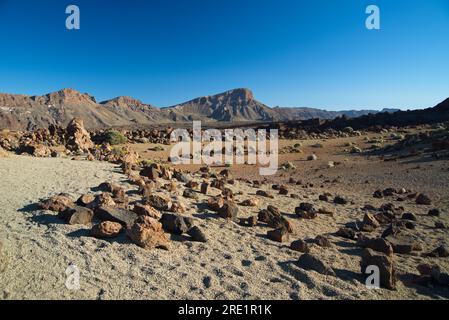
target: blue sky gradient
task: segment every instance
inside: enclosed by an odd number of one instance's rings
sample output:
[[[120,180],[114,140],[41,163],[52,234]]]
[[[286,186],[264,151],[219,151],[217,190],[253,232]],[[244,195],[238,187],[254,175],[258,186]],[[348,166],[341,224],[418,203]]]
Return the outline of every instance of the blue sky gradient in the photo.
[[[124,94],[161,107],[172,105],[200,96],[218,93],[232,88],[245,87],[252,89],[257,99],[271,106],[319,107],[331,110],[346,109],[417,108],[433,106],[449,96],[449,0],[414,0],[402,1],[380,0],[185,0],[83,0],[61,1],[0,0],[0,35],[2,46],[0,52],[0,92],[21,93],[33,95],[46,93],[68,87],[93,94],[99,101]],[[81,30],[71,32],[65,28],[65,7],[70,4],[79,5],[81,12]],[[381,31],[374,31],[365,29],[365,9],[370,4],[379,5],[381,12]]]

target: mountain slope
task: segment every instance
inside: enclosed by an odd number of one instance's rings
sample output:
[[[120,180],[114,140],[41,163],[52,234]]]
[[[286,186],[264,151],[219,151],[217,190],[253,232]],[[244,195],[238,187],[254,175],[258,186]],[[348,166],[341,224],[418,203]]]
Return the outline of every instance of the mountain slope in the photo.
[[[279,117],[282,121],[303,120],[316,119],[316,118],[328,120],[343,116],[352,118],[356,118],[365,115],[371,114],[375,114],[381,112],[387,112],[392,113],[400,110],[398,109],[383,109],[382,111],[370,110],[354,110],[332,111],[323,110],[323,109],[301,107],[295,108],[276,107],[272,109],[277,113]]]
[[[356,118],[354,125],[365,122],[395,123],[399,121],[412,122],[414,118],[419,117],[425,121],[433,121],[439,118],[440,114],[447,115],[449,111],[449,98],[434,108],[421,111],[400,112],[393,109],[387,109],[382,114],[372,110],[352,111],[331,111],[309,108],[271,108],[255,99],[253,93],[247,89],[235,89],[219,94],[197,98],[175,106],[160,109],[130,97],[119,97],[98,103],[95,98],[88,94],[71,89],[64,89],[59,91],[41,96],[34,96],[7,94],[0,94],[0,129],[21,130],[34,130],[38,128],[46,128],[51,124],[66,126],[74,117],[83,118],[86,128],[93,129],[112,127],[128,127],[133,128],[178,122],[187,123],[193,120],[200,120],[204,122],[261,122],[294,121],[313,119],[317,118],[330,120],[343,116],[347,118]]]
[[[39,128],[45,128],[52,124],[66,126],[74,117],[83,118],[86,127],[91,129],[118,126],[131,126],[137,124],[148,125],[165,119],[161,112],[157,109],[142,103],[133,103],[133,99],[121,97],[98,104],[93,96],[84,94],[72,89],[65,89],[42,96],[30,96],[20,95],[0,94],[0,128],[5,128],[13,130],[33,130]]]
[[[191,120],[203,120],[207,118],[206,120],[231,122],[248,121],[271,121],[279,119],[277,113],[262,103],[254,99],[253,93],[247,89],[235,89],[217,95],[201,97],[176,106],[166,108],[162,109],[176,115],[180,118]]]

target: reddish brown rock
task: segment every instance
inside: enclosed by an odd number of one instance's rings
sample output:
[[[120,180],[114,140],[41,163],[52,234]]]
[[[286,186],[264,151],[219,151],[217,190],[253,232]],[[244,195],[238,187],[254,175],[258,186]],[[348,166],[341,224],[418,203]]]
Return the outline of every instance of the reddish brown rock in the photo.
[[[289,233],[287,229],[283,228],[279,228],[279,229],[267,231],[267,237],[271,240],[282,243],[285,242],[287,242],[289,239]]]
[[[266,191],[262,190],[258,190],[256,193],[256,195],[264,197],[273,199],[275,197]]]
[[[152,195],[151,195],[145,199],[146,204],[147,204],[159,210],[163,211],[167,211],[171,208],[172,204],[172,202],[170,198],[163,196],[154,194]]]
[[[363,248],[368,248],[373,250],[379,252],[386,254],[388,256],[392,256],[394,252],[393,248],[389,242],[382,238],[369,238],[362,235],[359,235],[359,237],[357,241],[357,245]]]
[[[252,227],[256,226],[258,222],[258,218],[255,216],[247,218],[242,218],[239,220],[239,224],[246,227]]]
[[[71,121],[67,127],[66,132],[66,148],[73,152],[89,152],[89,150],[94,148],[94,144],[91,139],[89,132],[84,128],[84,123],[82,119],[76,118]]]
[[[119,223],[109,221],[105,221],[99,224],[95,225],[94,225],[90,231],[90,235],[93,237],[101,239],[107,238],[111,238],[115,237],[119,235],[123,228],[121,224]]]
[[[95,197],[91,194],[86,194],[79,197],[76,203],[77,205],[86,207],[87,206],[95,200]]]
[[[313,238],[312,242],[319,246],[324,248],[328,248],[332,247],[332,245],[328,238],[324,236],[320,235],[319,235],[314,239]]]
[[[59,195],[53,196],[50,198],[39,203],[39,207],[44,210],[47,210],[57,212],[61,212],[67,209],[75,206],[73,199],[69,196],[65,194],[61,194]]]
[[[89,225],[92,221],[94,214],[92,210],[85,207],[77,206],[75,206],[71,208],[67,208],[65,211],[60,212],[58,216],[67,223],[71,225]]]
[[[149,205],[136,204],[133,209],[133,212],[137,213],[140,216],[146,216],[159,220],[161,217],[162,216],[160,212],[151,206]]]
[[[370,213],[366,213],[362,222],[361,230],[364,231],[368,232],[372,231],[377,228],[380,227],[380,223],[378,221],[375,217],[375,216]]]
[[[259,206],[259,200],[255,198],[251,199],[244,200],[244,201],[239,204],[242,206],[255,207]]]
[[[379,269],[380,283],[381,287],[392,290],[396,289],[396,274],[394,264],[393,257],[380,253],[374,251],[370,249],[365,249],[362,255],[362,259],[360,265],[362,274],[365,276],[369,275],[367,272],[367,268],[371,266],[377,266]]]
[[[208,205],[208,208],[213,211],[217,211],[216,212],[224,205],[225,201],[226,200],[222,197],[212,197],[207,200]]]
[[[96,209],[95,212],[96,217],[102,221],[107,221],[116,222],[121,224],[125,227],[131,226],[135,220],[139,217],[136,213],[131,211],[119,208],[107,207],[103,206]]]
[[[319,258],[308,253],[304,253],[298,260],[297,263],[299,267],[305,270],[309,270],[317,272],[324,275],[336,276],[335,271],[327,264],[321,260]]]
[[[109,193],[102,193],[94,197],[96,198],[94,200],[85,207],[95,210],[100,207],[115,207],[118,205],[117,204]]]
[[[228,219],[232,220],[237,218],[239,213],[239,209],[237,205],[234,202],[230,201],[226,201],[222,207],[218,210],[218,214],[220,217],[224,219]]]
[[[149,166],[144,168],[140,173],[141,176],[147,177],[152,180],[155,180],[159,178],[161,174],[160,167],[160,166],[156,164],[153,164]]]
[[[295,251],[297,251],[303,253],[309,253],[310,250],[308,245],[305,241],[301,240],[296,240],[291,243],[290,248]]]
[[[51,149],[46,146],[45,145],[34,142],[25,145],[21,145],[18,152],[21,153],[26,153],[32,156],[40,158],[51,157],[52,153]]]
[[[154,219],[146,216],[140,216],[131,227],[127,229],[127,234],[130,239],[136,244],[141,247],[145,249],[150,249],[159,248],[167,250],[169,249],[169,239],[163,230],[161,223]]]

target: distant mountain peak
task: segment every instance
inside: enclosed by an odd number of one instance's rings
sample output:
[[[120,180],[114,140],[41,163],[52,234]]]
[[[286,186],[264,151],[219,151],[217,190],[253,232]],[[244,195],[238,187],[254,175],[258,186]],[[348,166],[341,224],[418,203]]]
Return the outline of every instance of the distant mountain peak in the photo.
[[[70,88],[64,88],[56,92],[57,93],[65,95],[82,95],[82,93],[74,89]]]
[[[219,95],[231,96],[231,99],[240,101],[244,103],[246,102],[247,103],[255,99],[252,91],[250,89],[244,88],[238,88],[236,89],[230,90],[225,92]]]
[[[107,105],[122,108],[134,108],[145,107],[149,107],[151,108],[153,106],[143,103],[142,101],[132,97],[128,96],[118,96],[118,97],[108,100],[104,101],[99,104],[103,105]]]
[[[94,97],[86,93],[82,93],[74,89],[70,88],[65,88],[58,91],[50,93],[40,97],[34,97],[38,100],[44,99],[48,104],[62,104],[66,103],[68,104],[97,103]]]

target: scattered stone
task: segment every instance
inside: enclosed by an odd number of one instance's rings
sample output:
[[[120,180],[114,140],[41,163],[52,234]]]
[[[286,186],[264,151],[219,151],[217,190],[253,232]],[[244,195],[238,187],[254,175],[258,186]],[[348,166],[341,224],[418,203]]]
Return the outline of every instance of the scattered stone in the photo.
[[[209,187],[209,184],[207,183],[202,183],[201,186],[201,193],[205,195],[207,195]]]
[[[289,191],[287,187],[283,185],[281,185],[279,189],[279,194],[282,195],[288,195]]]
[[[392,235],[385,237],[385,238],[391,245],[393,249],[394,253],[401,254],[409,254],[413,252],[411,251],[421,251],[423,247],[410,236],[401,234],[401,235],[392,236]]]
[[[193,189],[197,189],[199,187],[199,183],[195,181],[191,180],[185,184],[185,187],[188,188]]]
[[[300,206],[295,208],[295,212],[300,218],[307,219],[315,219],[317,216],[317,212],[314,207],[313,204],[309,203],[302,203],[299,205]]]
[[[207,238],[203,231],[198,227],[196,226],[188,230],[187,234],[194,240],[192,241],[203,242],[203,243],[207,242]]]
[[[75,206],[71,208],[68,208],[58,214],[58,217],[67,223],[71,225],[89,225],[92,221],[94,214],[94,213],[91,209],[84,207],[79,206]]]
[[[406,226],[402,223],[398,222],[391,223],[383,232],[381,237],[384,238],[391,236],[395,237],[401,233],[405,227]]]
[[[137,215],[142,216],[148,216],[157,220],[159,220],[161,217],[162,216],[160,212],[154,208],[149,205],[136,204],[133,209],[132,211],[136,213]]]
[[[114,190],[115,189],[119,188],[121,187],[117,185],[110,182],[102,182],[96,189],[96,190],[104,192],[112,193]]]
[[[362,235],[359,235],[358,239],[357,240],[357,245],[363,248],[368,248],[373,250],[379,252],[386,254],[388,256],[392,256],[394,252],[392,247],[390,243],[386,240],[382,238],[369,238]]]
[[[278,242],[282,243],[288,241],[289,237],[289,233],[287,229],[285,228],[279,228],[279,229],[267,231],[267,237],[272,240]]]
[[[103,206],[96,209],[95,212],[96,217],[102,221],[107,221],[119,223],[124,226],[128,228],[133,225],[135,220],[139,217],[136,213],[128,210],[117,208]]]
[[[267,224],[268,224],[268,227],[276,229],[282,228],[286,229],[289,233],[292,233],[293,231],[293,227],[291,223],[285,218],[281,216],[272,216],[270,220]]]
[[[427,264],[422,264],[418,266],[418,270],[422,276],[429,276],[431,280],[435,283],[439,285],[445,286],[449,286],[449,274],[446,272],[442,271],[440,266],[436,266]]]
[[[32,143],[25,145],[21,145],[18,150],[18,153],[21,154],[26,153],[34,157],[42,158],[51,157],[52,153],[51,149],[44,145],[38,143],[32,142]]]
[[[431,200],[427,195],[423,194],[419,194],[416,198],[416,204],[421,205],[431,205]]]
[[[172,201],[167,197],[153,194],[145,198],[145,203],[159,210],[163,211],[167,211],[171,208],[172,204]]]
[[[208,204],[208,208],[213,211],[218,212],[223,206],[225,202],[225,200],[224,198],[219,196],[220,197],[215,197],[209,198],[207,202]]]
[[[114,201],[118,204],[127,204],[128,202],[128,198],[127,198],[125,189],[121,187],[118,187],[113,190],[113,194],[112,194]]]
[[[94,225],[90,231],[90,235],[93,237],[101,239],[110,238],[111,238],[115,237],[119,235],[123,228],[123,226],[119,223],[109,221],[105,221],[99,224],[95,225]]]
[[[246,227],[252,227],[257,226],[258,221],[258,217],[254,216],[252,217],[246,218],[242,218],[239,220],[239,224]]]
[[[392,188],[388,188],[384,190],[383,189],[382,193],[384,197],[387,197],[392,196],[396,193],[396,189]]]
[[[305,211],[295,210],[297,215],[301,218],[311,220],[316,218],[317,216],[317,212],[315,211],[311,211],[309,212]]]
[[[292,162],[288,162],[284,164],[283,163],[282,168],[285,170],[295,170],[296,168],[296,167]]]
[[[348,199],[347,201],[344,197],[340,196],[336,196],[334,199],[334,203],[336,204],[345,205],[348,203]]]
[[[163,214],[161,219],[160,220],[164,230],[169,233],[177,235],[181,235],[186,232],[190,229],[187,225],[185,220],[184,217],[178,215],[172,214],[170,214],[166,213],[168,214]]]
[[[310,251],[308,244],[305,241],[301,240],[296,240],[291,243],[290,248],[295,251],[297,251],[303,253],[309,253]]]
[[[438,258],[444,258],[449,257],[449,251],[448,247],[444,245],[441,245],[435,249],[429,253],[428,252],[425,256],[429,257]]]
[[[309,212],[313,212],[315,211],[314,206],[313,204],[309,203],[300,203],[299,207],[294,210],[297,211],[302,211]]]
[[[322,208],[318,209],[318,211],[319,214],[327,215],[333,217],[335,215],[335,211],[333,209]]]
[[[379,227],[380,227],[380,224],[372,214],[368,213],[366,213],[362,222],[362,225],[361,230],[364,231],[370,231]]]
[[[145,249],[161,248],[162,249],[168,250],[169,246],[169,238],[164,232],[162,228],[162,224],[156,220],[150,217],[144,216],[140,216],[131,227],[127,229],[127,234],[130,239],[136,244],[141,247]]]
[[[254,207],[260,206],[259,205],[259,200],[256,198],[252,198],[254,199],[248,199],[240,203],[241,206]]]
[[[234,202],[230,201],[226,201],[222,207],[218,210],[218,214],[221,218],[233,220],[237,218],[239,213],[239,209],[237,205]]]
[[[275,197],[266,191],[262,190],[258,190],[256,193],[256,195],[272,199]]]
[[[95,197],[94,201],[89,203],[86,207],[95,211],[97,209],[100,207],[115,207],[118,205],[117,204],[109,193],[102,193],[102,194],[95,196]]]
[[[182,214],[186,212],[187,210],[186,205],[184,203],[177,201],[175,202],[173,202],[172,205],[169,210],[170,212],[175,213]]]
[[[336,275],[333,269],[328,265],[322,261],[318,258],[308,253],[305,253],[298,259],[297,263],[299,267],[306,270],[310,270],[315,271],[323,275],[336,276]]]
[[[435,228],[440,229],[446,229],[448,228],[446,224],[444,222],[438,221],[436,222],[435,223]]]
[[[365,249],[362,255],[362,259],[360,264],[361,268],[361,271],[364,276],[368,276],[372,273],[368,272],[368,267],[372,266],[376,266],[379,268],[380,284],[382,287],[390,290],[394,290],[396,286],[396,277],[393,259],[393,257],[385,255],[386,254],[376,252],[370,249]]]
[[[222,191],[222,195],[225,199],[229,200],[233,200],[234,199],[234,195],[232,190],[228,188],[223,188]]]
[[[198,200],[199,199],[198,195],[194,190],[190,189],[185,189],[183,193],[183,197],[194,200]]]
[[[310,161],[314,161],[318,160],[318,159],[317,155],[313,154],[313,155],[308,156],[307,160]]]
[[[428,214],[429,216],[438,217],[440,216],[440,210],[435,208],[436,209],[433,209],[429,210]]]
[[[417,217],[412,213],[405,213],[402,215],[402,219],[404,220],[417,221]]]
[[[161,177],[161,173],[159,165],[155,164],[151,164],[151,165],[144,168],[143,169],[140,173],[141,176],[146,177],[152,180],[155,180]]]
[[[336,233],[336,235],[344,238],[354,240],[356,237],[356,233],[353,229],[349,228],[340,228]]]
[[[50,198],[39,203],[39,207],[44,210],[47,210],[57,212],[61,212],[67,209],[68,208],[74,207],[75,205],[72,198],[68,195],[64,194],[60,194],[60,195],[53,196]]]
[[[81,206],[86,207],[95,200],[95,199],[94,195],[90,194],[86,194],[81,196],[80,197],[76,202],[77,205]]]
[[[376,198],[383,198],[383,194],[381,190],[377,190],[373,193],[373,197]]]
[[[319,246],[324,248],[328,248],[332,247],[332,245],[330,241],[327,237],[320,235],[319,235],[314,239],[313,238],[312,242]]]

